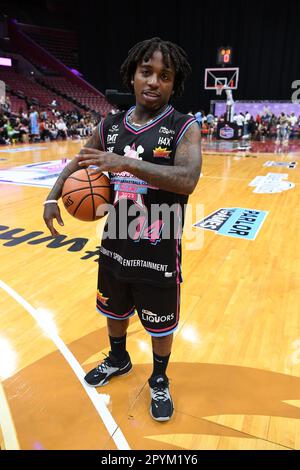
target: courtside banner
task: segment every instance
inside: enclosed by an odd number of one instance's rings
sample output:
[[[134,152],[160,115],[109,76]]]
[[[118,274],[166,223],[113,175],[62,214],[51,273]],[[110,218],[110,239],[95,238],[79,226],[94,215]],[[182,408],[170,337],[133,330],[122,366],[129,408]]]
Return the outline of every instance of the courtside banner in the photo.
[[[240,208],[220,208],[200,221],[196,222],[193,226],[216,232],[221,235],[222,235],[251,240],[255,239],[269,211],[263,211],[254,209]]]

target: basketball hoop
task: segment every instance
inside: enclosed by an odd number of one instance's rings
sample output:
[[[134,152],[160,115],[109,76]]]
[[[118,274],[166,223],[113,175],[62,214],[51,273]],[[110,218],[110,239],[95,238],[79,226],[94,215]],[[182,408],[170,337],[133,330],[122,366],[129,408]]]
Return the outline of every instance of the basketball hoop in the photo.
[[[222,94],[222,89],[229,87],[230,89],[234,90],[238,88],[239,68],[235,67],[224,67],[220,68],[205,68],[204,85],[205,90],[214,90],[218,89],[217,94],[218,95]]]

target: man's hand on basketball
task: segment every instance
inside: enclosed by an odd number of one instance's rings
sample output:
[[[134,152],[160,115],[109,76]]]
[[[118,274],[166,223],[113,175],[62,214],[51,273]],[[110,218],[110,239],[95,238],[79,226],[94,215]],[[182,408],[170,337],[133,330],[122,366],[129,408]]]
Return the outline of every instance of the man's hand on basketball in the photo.
[[[43,216],[45,223],[50,231],[52,236],[58,236],[60,235],[54,227],[53,224],[53,219],[56,219],[59,225],[63,226],[64,225],[63,221],[61,217],[60,210],[58,205],[54,203],[52,204],[53,203],[49,204],[44,205],[44,212]]]
[[[122,172],[124,169],[124,158],[119,155],[109,152],[105,152],[100,150],[89,148],[83,148],[80,153],[76,157],[78,161],[78,165],[83,168],[89,167],[91,165],[96,166],[100,169],[90,172],[93,173],[97,173],[100,171],[107,171]]]

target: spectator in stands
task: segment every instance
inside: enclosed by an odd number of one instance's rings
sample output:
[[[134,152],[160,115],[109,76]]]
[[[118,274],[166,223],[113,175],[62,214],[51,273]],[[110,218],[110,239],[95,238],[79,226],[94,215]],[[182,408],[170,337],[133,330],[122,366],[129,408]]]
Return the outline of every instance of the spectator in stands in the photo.
[[[210,111],[206,117],[206,122],[208,130],[208,134],[211,138],[212,136],[214,131],[215,123],[215,117]]]
[[[281,112],[280,116],[278,120],[277,131],[277,136],[276,143],[281,143],[287,144],[288,140],[288,121],[287,117],[284,112]]]
[[[92,122],[90,115],[85,121],[85,126],[86,136],[88,136],[92,135],[92,134],[94,130],[94,126]]]
[[[261,141],[264,142],[268,134],[268,129],[267,124],[265,121],[261,121],[258,125],[256,134],[256,138]]]
[[[201,135],[208,135],[208,126],[205,120],[204,122],[203,120],[201,130]]]
[[[21,119],[27,119],[28,121],[28,115],[27,111],[22,111],[21,116],[19,116],[23,118]]]
[[[22,122],[20,118],[16,118],[15,126],[15,130],[19,132],[19,138],[20,142],[25,143],[29,142],[28,141],[29,130],[27,126]]]
[[[53,140],[53,137],[51,133],[48,128],[48,125],[46,120],[42,120],[40,123],[40,136],[41,140],[47,141],[49,138],[49,140]]]
[[[211,113],[209,112],[207,116],[206,117],[206,121],[209,126],[212,122],[213,123],[215,116]]]
[[[73,122],[69,125],[68,129],[68,133],[71,138],[76,138],[80,139],[80,136],[77,129],[77,123]]]
[[[243,135],[249,135],[249,122],[251,118],[250,112],[246,111],[244,119],[243,130]]]
[[[248,134],[252,139],[255,134],[256,127],[256,123],[252,115],[250,115],[250,119],[248,121]]]
[[[75,111],[74,110],[71,114],[71,116],[70,116],[73,121],[77,121],[79,120],[78,113]]]
[[[7,116],[6,116],[2,113],[0,113],[0,144],[2,145],[9,144],[10,142],[7,135],[7,131],[5,127],[5,126],[7,123]]]
[[[197,111],[194,116],[195,116],[195,118],[200,128],[201,128],[202,124],[203,114],[201,111]]]
[[[83,138],[86,136],[86,132],[84,119],[82,117],[79,122],[77,126],[77,129],[80,137]]]
[[[39,141],[40,136],[45,139],[55,140],[59,136],[63,138],[79,135],[78,124],[81,129],[82,138],[85,138],[92,134],[100,119],[100,114],[95,112],[88,112],[84,113],[78,109],[74,109],[66,113],[59,109],[55,109],[54,112],[58,117],[54,120],[45,119],[47,109],[36,106],[30,105],[30,119],[26,110],[21,105],[17,113],[11,113],[8,111],[10,102],[0,105],[0,144],[4,145],[11,143],[11,138],[17,138],[22,142],[27,142],[30,135],[30,141]],[[56,121],[60,123],[56,128]],[[9,131],[10,137],[8,135]]]
[[[63,119],[64,118],[59,118],[55,124],[58,131],[58,133],[57,137],[62,137],[63,139],[67,139],[68,135],[68,130],[66,124]]]
[[[6,142],[6,140],[4,136],[4,133],[3,128],[0,127],[0,145],[5,145],[9,142]]]
[[[290,134],[291,138],[293,138],[295,134],[296,125],[298,120],[294,113],[295,112],[292,112],[289,118],[290,130]]]
[[[51,140],[55,140],[57,140],[56,139],[58,135],[58,130],[54,122],[54,121],[50,120],[52,121],[48,121],[47,124],[48,129],[52,136],[52,139],[50,138]]]
[[[11,101],[8,95],[6,95],[5,100],[5,104],[4,102],[3,107],[4,111],[8,113],[9,115],[11,112]]]
[[[47,112],[45,109],[41,112],[41,117],[43,120],[47,120],[48,117]]]
[[[30,135],[31,141],[36,142],[34,141],[39,141],[40,137],[39,126],[38,117],[38,113],[34,107],[32,106],[31,106],[29,118],[30,124]]]
[[[238,127],[238,135],[241,136],[242,136],[243,132],[243,129],[245,118],[244,114],[241,111],[236,117],[236,123]]]
[[[9,143],[12,143],[15,138],[16,140],[19,136],[19,131],[16,130],[9,119],[8,118],[6,122],[4,125],[4,129],[6,133],[7,138],[9,141]]]
[[[272,115],[268,107],[265,107],[262,115],[262,120],[268,127],[269,122],[271,118],[271,114]]]

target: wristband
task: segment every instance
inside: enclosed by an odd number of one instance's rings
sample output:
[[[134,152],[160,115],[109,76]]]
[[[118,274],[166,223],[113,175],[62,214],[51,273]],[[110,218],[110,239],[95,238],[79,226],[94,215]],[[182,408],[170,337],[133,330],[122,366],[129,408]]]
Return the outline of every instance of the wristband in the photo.
[[[42,204],[46,205],[47,204],[54,203],[58,204],[58,201],[56,200],[47,200]]]

